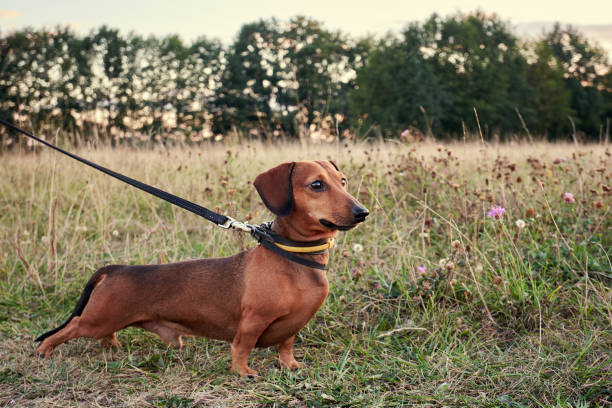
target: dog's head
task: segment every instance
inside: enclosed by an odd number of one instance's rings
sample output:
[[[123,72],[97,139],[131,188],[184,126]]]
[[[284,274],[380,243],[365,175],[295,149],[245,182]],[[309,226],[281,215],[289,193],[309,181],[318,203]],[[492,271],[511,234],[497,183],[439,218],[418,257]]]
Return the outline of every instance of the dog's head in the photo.
[[[365,220],[369,211],[347,192],[347,179],[334,163],[330,161],[316,161],[314,162],[298,162],[284,163],[261,174],[255,179],[254,184],[266,207],[277,216],[277,220],[294,231],[299,236],[315,239],[334,236],[338,230],[349,230]]]

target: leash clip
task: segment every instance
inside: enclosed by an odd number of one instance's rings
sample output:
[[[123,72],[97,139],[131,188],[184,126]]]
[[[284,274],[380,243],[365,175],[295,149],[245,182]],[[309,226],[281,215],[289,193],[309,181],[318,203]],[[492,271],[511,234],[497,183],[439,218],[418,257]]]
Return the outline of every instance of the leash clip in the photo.
[[[251,225],[238,221],[228,216],[225,217],[227,217],[227,221],[226,222],[222,224],[218,224],[219,227],[226,229],[235,228],[246,232],[250,232],[254,229]]]

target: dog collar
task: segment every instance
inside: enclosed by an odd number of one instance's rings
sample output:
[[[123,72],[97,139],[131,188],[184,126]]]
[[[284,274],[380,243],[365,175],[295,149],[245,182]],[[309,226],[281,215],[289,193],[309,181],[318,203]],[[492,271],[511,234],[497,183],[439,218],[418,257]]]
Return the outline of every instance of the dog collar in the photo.
[[[305,242],[289,240],[276,233],[271,230],[271,221],[258,226],[251,230],[251,234],[256,238],[261,245],[286,258],[296,263],[313,268],[327,270],[327,265],[304,258],[300,257],[294,254],[310,254],[312,255],[325,253],[334,246],[334,239],[325,239]]]
[[[286,245],[275,242],[274,244],[278,247],[289,252],[298,253],[307,253],[311,254],[320,253],[326,252],[334,246],[334,241],[335,240],[331,239],[324,243],[320,245],[306,246],[294,246]]]

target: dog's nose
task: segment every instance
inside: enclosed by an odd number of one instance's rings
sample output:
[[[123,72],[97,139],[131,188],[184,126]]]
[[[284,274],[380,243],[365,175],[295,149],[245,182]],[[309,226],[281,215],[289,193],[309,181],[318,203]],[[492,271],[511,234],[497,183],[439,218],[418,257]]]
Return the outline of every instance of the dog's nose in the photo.
[[[361,222],[365,221],[365,218],[369,215],[369,211],[364,207],[360,206],[356,206],[352,208],[352,214],[354,218],[357,222]]]

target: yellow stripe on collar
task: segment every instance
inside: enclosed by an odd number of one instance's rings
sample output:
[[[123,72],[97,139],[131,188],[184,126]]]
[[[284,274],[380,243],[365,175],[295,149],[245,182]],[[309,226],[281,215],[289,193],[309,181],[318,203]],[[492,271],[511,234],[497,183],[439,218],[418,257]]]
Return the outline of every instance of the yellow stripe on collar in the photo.
[[[290,246],[281,244],[274,242],[274,245],[284,250],[289,252],[300,253],[312,253],[327,250],[333,247],[334,243],[334,239],[330,239],[327,243],[320,245],[308,247],[302,247]]]

